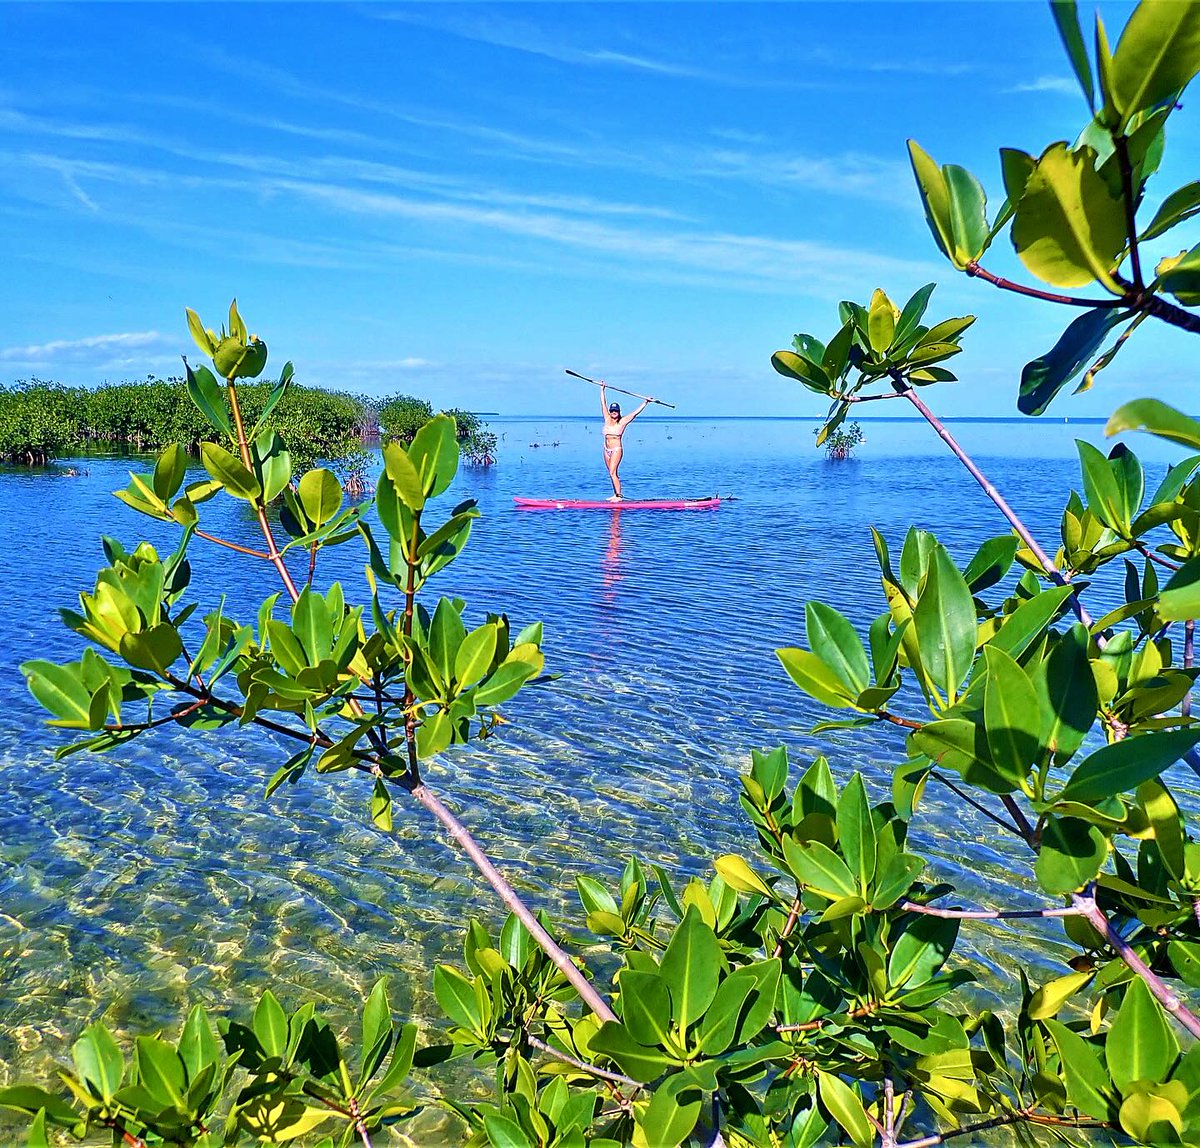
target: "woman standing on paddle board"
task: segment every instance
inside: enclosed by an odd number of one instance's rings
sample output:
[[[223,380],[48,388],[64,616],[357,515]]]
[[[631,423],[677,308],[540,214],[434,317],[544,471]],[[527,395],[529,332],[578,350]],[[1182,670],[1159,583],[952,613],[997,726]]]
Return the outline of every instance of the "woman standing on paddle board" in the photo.
[[[622,417],[620,405],[615,401],[607,403],[605,382],[600,381],[600,391],[602,410],[605,419],[604,432],[604,456],[614,492],[609,501],[618,502],[622,501],[622,490],[618,472],[623,455],[623,444],[622,437],[626,428],[654,399],[648,396],[634,412]]]

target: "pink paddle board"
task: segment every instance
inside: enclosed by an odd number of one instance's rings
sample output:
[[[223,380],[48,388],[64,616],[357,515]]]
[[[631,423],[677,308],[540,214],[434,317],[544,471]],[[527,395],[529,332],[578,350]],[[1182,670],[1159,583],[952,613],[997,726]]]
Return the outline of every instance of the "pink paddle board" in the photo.
[[[627,499],[617,502],[605,500],[531,498],[518,496],[513,499],[518,507],[529,509],[581,509],[604,510],[638,510],[642,509],[673,510],[712,509],[720,505],[722,499],[718,496],[688,499]]]

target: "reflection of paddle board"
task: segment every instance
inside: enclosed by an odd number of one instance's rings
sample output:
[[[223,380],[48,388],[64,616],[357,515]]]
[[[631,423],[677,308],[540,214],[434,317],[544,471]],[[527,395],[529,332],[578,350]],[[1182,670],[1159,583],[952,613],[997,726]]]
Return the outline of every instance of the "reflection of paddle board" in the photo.
[[[529,509],[581,509],[604,510],[633,510],[646,509],[669,510],[714,509],[721,504],[722,498],[715,496],[690,499],[627,499],[617,502],[605,500],[531,498],[518,496],[513,499],[518,507]]]

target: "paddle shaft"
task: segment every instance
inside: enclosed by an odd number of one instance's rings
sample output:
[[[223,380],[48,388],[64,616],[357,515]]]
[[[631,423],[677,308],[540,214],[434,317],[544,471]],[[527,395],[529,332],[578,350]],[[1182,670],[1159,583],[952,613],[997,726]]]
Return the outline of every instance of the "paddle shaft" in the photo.
[[[567,374],[598,386],[603,386],[610,390],[670,408],[675,409],[675,405],[626,390],[582,375],[569,369],[564,369]]]

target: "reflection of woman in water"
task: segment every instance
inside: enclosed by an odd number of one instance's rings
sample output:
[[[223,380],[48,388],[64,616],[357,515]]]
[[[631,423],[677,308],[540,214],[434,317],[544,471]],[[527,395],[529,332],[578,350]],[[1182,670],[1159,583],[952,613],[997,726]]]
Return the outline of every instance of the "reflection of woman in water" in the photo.
[[[610,515],[610,530],[608,544],[600,565],[603,571],[604,601],[609,604],[614,601],[616,587],[625,576],[622,565],[621,509],[615,505]]]
[[[609,501],[618,502],[622,500],[622,490],[618,472],[623,453],[622,437],[627,427],[654,399],[647,397],[638,408],[623,418],[618,402],[606,403],[606,386],[601,382],[601,404],[605,419],[604,432],[604,456],[614,492]]]

